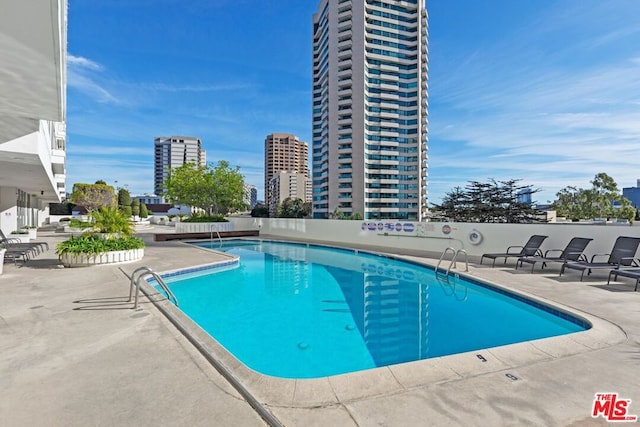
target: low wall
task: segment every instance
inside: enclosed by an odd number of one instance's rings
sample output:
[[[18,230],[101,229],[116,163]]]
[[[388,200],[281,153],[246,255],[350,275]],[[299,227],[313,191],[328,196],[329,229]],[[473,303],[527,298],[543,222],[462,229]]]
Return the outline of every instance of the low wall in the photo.
[[[182,233],[204,233],[229,231],[233,231],[235,226],[234,222],[223,222],[203,223],[199,223],[177,222],[175,225],[176,230],[175,232],[179,234]]]
[[[512,224],[415,222],[401,221],[355,221],[271,218],[230,218],[237,230],[259,229],[261,235],[317,242],[330,242],[346,246],[357,247],[364,245],[388,248],[390,252],[397,248],[403,251],[436,258],[448,247],[465,250],[472,259],[478,261],[482,253],[503,252],[511,245],[523,245],[532,234],[540,234],[549,236],[542,245],[542,250],[553,249],[563,249],[572,237],[594,238],[584,253],[589,257],[594,254],[609,253],[617,237],[624,236],[640,237],[640,226],[620,225],[600,225],[567,223],[533,224]]]
[[[98,254],[74,254],[66,253],[61,255],[60,260],[65,267],[84,267],[103,264],[114,264],[134,262],[144,258],[144,249],[137,249],[106,252]]]

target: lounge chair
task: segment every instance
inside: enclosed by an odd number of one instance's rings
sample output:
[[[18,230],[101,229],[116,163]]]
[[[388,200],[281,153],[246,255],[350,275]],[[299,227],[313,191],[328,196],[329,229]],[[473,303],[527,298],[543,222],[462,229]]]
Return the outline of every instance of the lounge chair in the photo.
[[[567,268],[581,271],[581,282],[583,279],[586,270],[589,276],[593,269],[619,269],[623,267],[639,266],[634,258],[640,243],[640,238],[624,236],[620,236],[616,240],[610,254],[594,254],[589,262],[567,262],[563,264],[560,273],[561,276]],[[596,257],[603,257],[608,256],[607,261],[596,261]]]
[[[9,238],[0,230],[0,243],[6,247],[11,247],[14,249],[18,248],[32,250],[30,251],[35,251],[35,255],[42,253],[45,249],[48,250],[49,246],[47,242],[35,242],[21,243],[19,239]]]
[[[504,263],[506,264],[508,258],[518,258],[526,256],[530,256],[543,255],[539,248],[543,242],[548,236],[536,235],[532,235],[524,246],[509,246],[505,253],[487,253],[482,255],[481,260],[481,265],[485,257],[493,260],[492,268],[494,267],[497,258],[504,258]],[[519,252],[514,250],[520,248]]]
[[[610,270],[607,285],[609,285],[613,275],[613,280],[617,280],[619,275],[620,276],[631,278],[636,280],[634,291],[637,291],[640,280],[640,268],[631,268],[627,269],[614,269]],[[636,265],[638,262],[636,260]]]
[[[520,257],[516,263],[516,269],[524,263],[528,263],[532,265],[531,269],[531,273],[533,273],[536,263],[540,262],[542,263],[541,270],[550,262],[556,262],[563,263],[573,261],[587,261],[587,257],[583,253],[586,247],[593,239],[591,238],[573,237],[564,249],[550,249],[544,252],[544,256],[530,256]],[[559,254],[555,255],[552,255],[559,252]]]
[[[5,242],[0,244],[0,249],[5,249],[4,260],[8,260],[10,259],[14,261],[14,264],[18,264],[17,263],[18,258],[21,258],[24,263],[29,259],[30,259],[31,255],[35,255],[33,248],[22,248],[16,247],[12,244]]]

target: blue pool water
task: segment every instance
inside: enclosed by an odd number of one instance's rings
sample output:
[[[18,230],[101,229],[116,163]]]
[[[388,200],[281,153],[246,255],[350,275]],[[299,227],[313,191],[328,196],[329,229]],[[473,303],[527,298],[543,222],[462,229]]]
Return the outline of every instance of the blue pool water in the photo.
[[[205,274],[177,275],[166,280],[184,312],[237,358],[250,368],[265,375],[287,378],[315,378],[497,346],[580,331],[590,327],[585,321],[483,284],[452,277],[448,281],[438,280],[433,270],[413,263],[347,250],[297,244],[239,240],[196,244],[240,256],[239,266]]]

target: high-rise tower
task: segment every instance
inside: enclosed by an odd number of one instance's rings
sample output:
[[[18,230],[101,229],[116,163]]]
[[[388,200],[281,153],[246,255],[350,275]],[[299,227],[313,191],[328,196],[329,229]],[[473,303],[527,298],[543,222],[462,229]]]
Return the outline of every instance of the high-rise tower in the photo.
[[[274,133],[267,136],[265,140],[265,162],[264,167],[265,179],[264,183],[265,199],[266,206],[270,206],[271,200],[271,195],[269,194],[270,180],[279,172],[291,172],[304,175],[307,179],[309,175],[308,160],[308,146],[306,142],[300,141],[298,137],[292,134],[280,133]]]
[[[187,163],[192,163],[198,166],[206,166],[206,152],[202,147],[201,140],[195,137],[181,136],[172,136],[170,137],[157,137],[153,140],[155,144],[154,153],[154,190],[157,195],[163,194],[163,183],[167,176],[168,169],[175,168]]]
[[[427,15],[423,0],[321,0],[317,12],[313,17],[313,95],[312,130],[313,212],[315,218],[326,218],[337,207],[345,214],[362,213],[365,219],[392,219],[421,220],[426,216],[427,194]]]

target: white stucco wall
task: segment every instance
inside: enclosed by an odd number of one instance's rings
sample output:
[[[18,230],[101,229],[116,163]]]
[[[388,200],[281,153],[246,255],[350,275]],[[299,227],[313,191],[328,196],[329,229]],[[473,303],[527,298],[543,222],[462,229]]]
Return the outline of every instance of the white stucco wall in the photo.
[[[0,187],[0,227],[6,236],[7,235],[17,229],[17,217],[16,194],[17,189],[14,187]]]
[[[396,221],[355,221],[265,218],[230,218],[236,225],[235,230],[259,228],[262,235],[322,242],[333,242],[345,245],[373,245],[391,249],[401,248],[424,252],[426,256],[438,256],[448,247],[465,250],[471,258],[478,257],[485,253],[496,252],[504,252],[510,245],[523,245],[532,234],[539,234],[549,236],[542,245],[542,250],[553,249],[563,249],[572,237],[585,237],[594,239],[589,245],[584,253],[589,256],[598,253],[609,253],[617,237],[624,236],[640,237],[640,226],[619,225],[561,224],[495,224],[418,222]],[[473,244],[470,237],[472,231],[477,232],[482,238],[477,244]],[[401,231],[395,230],[398,223]]]

